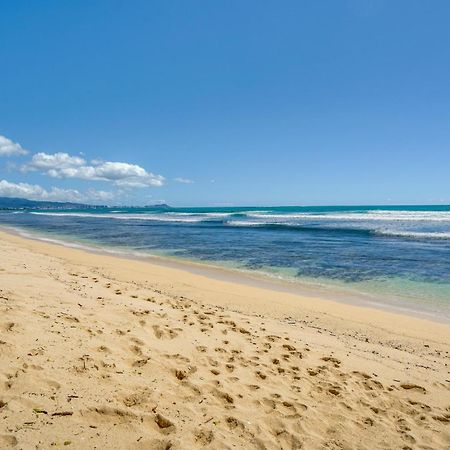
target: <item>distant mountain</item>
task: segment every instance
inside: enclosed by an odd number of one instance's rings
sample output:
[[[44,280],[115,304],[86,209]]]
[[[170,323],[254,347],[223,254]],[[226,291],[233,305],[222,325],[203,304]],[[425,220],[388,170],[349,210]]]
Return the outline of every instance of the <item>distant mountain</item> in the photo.
[[[68,202],[37,201],[19,198],[0,197],[0,209],[74,209],[107,208],[103,205],[92,205]]]
[[[109,207],[105,205],[94,205],[78,203],[68,202],[35,201],[22,198],[18,198],[0,197],[0,210],[23,209],[92,209],[107,208],[111,209],[118,208],[122,208],[125,206],[115,206]],[[147,205],[143,208],[162,209],[168,209],[172,208],[168,204],[162,203],[159,204]]]

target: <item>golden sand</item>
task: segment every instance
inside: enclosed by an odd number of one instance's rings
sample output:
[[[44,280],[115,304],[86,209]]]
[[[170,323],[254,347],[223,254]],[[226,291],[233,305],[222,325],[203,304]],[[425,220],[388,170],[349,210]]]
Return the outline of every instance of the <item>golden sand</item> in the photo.
[[[450,449],[450,326],[393,313],[219,280],[169,267],[86,252],[0,233],[0,448],[36,449],[63,448],[86,449],[397,449]]]

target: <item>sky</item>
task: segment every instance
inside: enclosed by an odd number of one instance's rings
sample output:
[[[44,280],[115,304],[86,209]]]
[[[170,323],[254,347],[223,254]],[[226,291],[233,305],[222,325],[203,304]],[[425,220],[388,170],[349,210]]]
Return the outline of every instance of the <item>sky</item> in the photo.
[[[0,195],[35,199],[80,201],[89,203],[146,205],[162,201],[177,206],[388,204],[450,203],[450,1],[388,0],[269,1],[261,0],[165,0],[14,1],[0,0]]]

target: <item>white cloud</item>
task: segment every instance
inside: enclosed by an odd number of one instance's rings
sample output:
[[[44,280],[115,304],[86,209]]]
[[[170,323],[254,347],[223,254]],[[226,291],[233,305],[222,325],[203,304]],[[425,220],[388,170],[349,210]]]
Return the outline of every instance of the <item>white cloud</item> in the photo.
[[[0,156],[15,156],[24,155],[28,153],[25,149],[22,148],[20,144],[14,142],[4,136],[0,135]]]
[[[0,180],[0,197],[14,197],[25,198],[31,200],[51,201],[74,202],[95,202],[108,203],[115,199],[115,193],[104,191],[89,190],[85,194],[75,189],[64,189],[53,187],[49,190],[45,189],[38,185],[34,185],[26,183],[12,183],[5,180]]]
[[[85,159],[65,153],[58,153],[52,154],[42,153],[38,153],[33,156],[31,161],[22,167],[24,171],[38,171],[54,178],[74,178],[86,180],[109,181],[121,187],[137,187],[162,186],[164,182],[164,177],[146,171],[145,169],[138,165],[121,162],[112,162],[96,160],[87,163]]]
[[[30,162],[24,166],[32,170],[37,170],[46,171],[56,169],[61,170],[73,168],[82,166],[86,164],[86,162],[83,158],[75,156],[70,156],[69,154],[60,152],[53,154],[48,154],[41,152],[33,155],[31,162]]]
[[[187,184],[191,184],[195,182],[193,180],[181,177],[178,177],[173,180],[179,183]]]

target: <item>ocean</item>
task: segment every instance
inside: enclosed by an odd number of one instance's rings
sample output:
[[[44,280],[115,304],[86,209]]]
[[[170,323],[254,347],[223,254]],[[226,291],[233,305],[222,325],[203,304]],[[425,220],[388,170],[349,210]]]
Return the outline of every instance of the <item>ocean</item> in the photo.
[[[358,297],[368,302],[432,316],[439,319],[450,320],[450,206],[323,206],[317,207],[242,207],[157,209],[153,208],[125,208],[59,211],[0,211],[0,224],[37,237],[143,258],[155,256],[178,260],[186,260],[277,280],[295,286],[328,293],[339,292],[341,297]]]

